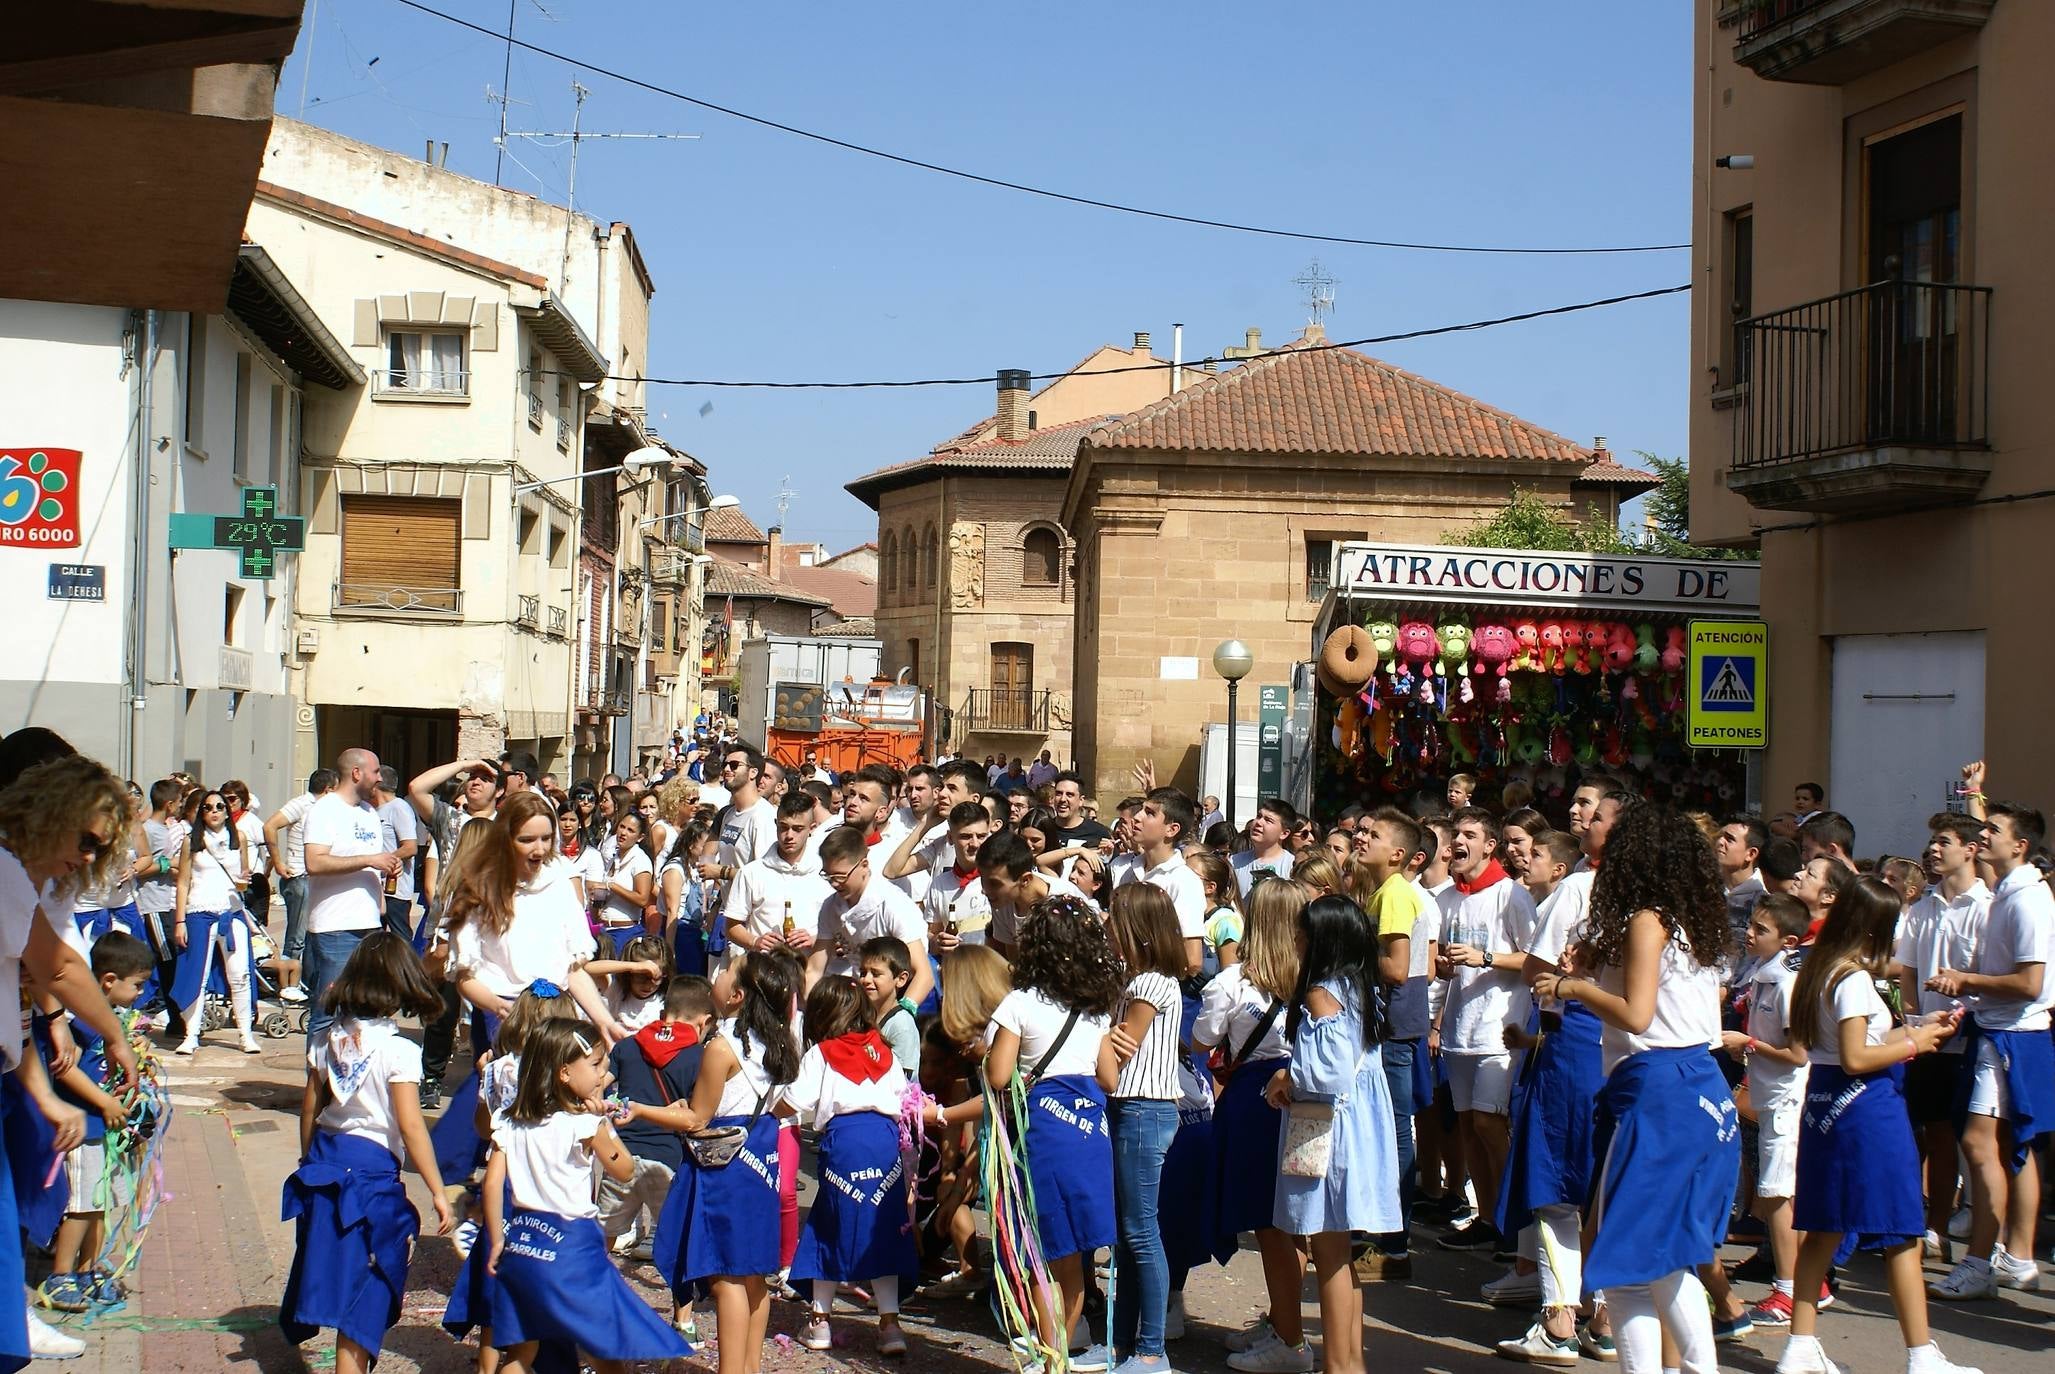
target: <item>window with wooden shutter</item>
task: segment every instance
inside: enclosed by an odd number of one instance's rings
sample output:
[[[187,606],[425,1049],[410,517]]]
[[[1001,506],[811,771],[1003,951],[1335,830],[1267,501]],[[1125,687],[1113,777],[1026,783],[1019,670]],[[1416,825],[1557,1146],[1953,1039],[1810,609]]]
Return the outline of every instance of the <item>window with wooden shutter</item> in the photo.
[[[342,496],[342,573],[336,600],[337,607],[388,610],[412,613],[460,614],[459,559],[462,508],[459,500],[365,495]]]

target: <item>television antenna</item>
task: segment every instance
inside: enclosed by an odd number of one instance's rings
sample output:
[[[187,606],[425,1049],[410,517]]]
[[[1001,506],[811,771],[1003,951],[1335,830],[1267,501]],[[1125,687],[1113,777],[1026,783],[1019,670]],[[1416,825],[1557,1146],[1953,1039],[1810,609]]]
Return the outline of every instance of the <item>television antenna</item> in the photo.
[[[775,502],[779,518],[779,527],[783,527],[786,515],[797,493],[790,486],[790,474],[781,477],[781,486]]]
[[[1303,291],[1302,300],[1309,310],[1308,324],[1323,325],[1327,316],[1333,312],[1337,279],[1327,272],[1316,257],[1293,281]]]

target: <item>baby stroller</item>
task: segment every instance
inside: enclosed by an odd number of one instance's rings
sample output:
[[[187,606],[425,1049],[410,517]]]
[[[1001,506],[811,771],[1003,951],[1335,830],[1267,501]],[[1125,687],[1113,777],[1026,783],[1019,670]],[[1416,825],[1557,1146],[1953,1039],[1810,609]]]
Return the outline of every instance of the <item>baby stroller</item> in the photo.
[[[276,957],[276,948],[265,930],[253,922],[247,927],[251,944],[251,967],[252,993],[256,1003],[253,1028],[268,1039],[280,1039],[307,1032],[310,1014],[307,1006],[291,1007],[281,1000],[276,979],[266,963]],[[201,1030],[210,1032],[231,1025],[232,1009],[228,995],[210,991],[204,997]]]

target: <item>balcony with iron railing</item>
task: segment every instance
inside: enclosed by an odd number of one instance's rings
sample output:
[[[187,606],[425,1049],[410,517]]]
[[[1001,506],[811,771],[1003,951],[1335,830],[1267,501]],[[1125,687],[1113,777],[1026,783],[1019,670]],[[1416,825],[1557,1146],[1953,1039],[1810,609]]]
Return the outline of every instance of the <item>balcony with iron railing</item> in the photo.
[[[968,732],[1046,734],[1049,728],[1051,692],[1044,690],[1018,688],[969,688],[963,708],[957,715],[957,724]]]
[[[567,610],[560,606],[552,606],[547,609],[547,634],[550,638],[562,639],[567,637]]]
[[[539,433],[542,429],[544,416],[544,402],[540,395],[531,391],[527,395],[528,415],[528,423],[531,428]]]
[[[1723,13],[1739,28],[1734,54],[1736,61],[1764,79],[1810,84],[1840,85],[1977,30],[1987,21],[1995,0],[1740,0]]]
[[[1885,281],[1744,320],[1738,324],[1737,356],[1744,360],[1727,485],[1759,508],[1821,512],[1905,509],[1970,498],[1991,473],[1989,367],[1991,288],[1948,283]]]
[[[531,595],[521,595],[518,599],[516,622],[521,627],[533,630],[539,628],[540,612],[540,603],[539,596]]]
[[[374,398],[384,400],[464,401],[469,399],[470,371],[453,368],[384,368],[371,371]]]
[[[462,588],[435,588],[362,581],[337,581],[332,586],[331,611],[338,615],[389,615],[450,620],[462,618],[463,599]]]
[[[569,452],[572,444],[573,428],[569,420],[560,416],[557,421],[556,444],[561,451]]]

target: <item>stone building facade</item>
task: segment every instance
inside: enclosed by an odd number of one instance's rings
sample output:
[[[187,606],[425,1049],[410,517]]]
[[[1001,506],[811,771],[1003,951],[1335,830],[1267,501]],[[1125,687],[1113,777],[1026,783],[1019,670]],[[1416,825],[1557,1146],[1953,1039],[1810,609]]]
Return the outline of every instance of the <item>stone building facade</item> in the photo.
[[[1129,790],[1132,765],[1151,758],[1160,779],[1195,789],[1204,727],[1226,719],[1225,686],[1209,665],[1214,646],[1233,637],[1245,641],[1257,660],[1242,695],[1245,721],[1254,710],[1257,686],[1289,682],[1292,666],[1308,657],[1312,625],[1341,541],[1369,539],[1429,544],[1489,517],[1520,487],[1582,521],[1617,521],[1620,502],[1655,484],[1653,476],[1614,464],[1602,449],[1591,449],[1354,350],[1326,347],[1317,326],[1299,341],[1080,436],[1064,492],[1060,518],[1076,540],[1075,753],[1102,798]]]

